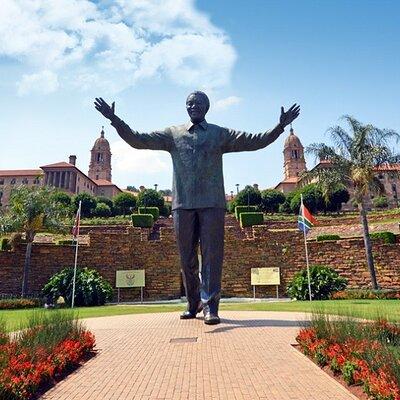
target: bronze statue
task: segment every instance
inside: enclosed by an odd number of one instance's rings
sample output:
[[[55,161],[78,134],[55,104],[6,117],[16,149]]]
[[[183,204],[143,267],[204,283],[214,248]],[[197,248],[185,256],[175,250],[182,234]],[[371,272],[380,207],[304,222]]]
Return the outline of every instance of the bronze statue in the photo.
[[[172,126],[163,130],[149,133],[141,133],[134,131],[123,121],[115,115],[115,105],[110,106],[101,98],[96,98],[95,105],[96,109],[109,119],[121,137],[134,148],[160,150],[168,151],[171,155],[173,163],[173,201],[172,205],[174,224],[181,261],[182,275],[188,303],[187,310],[181,315],[181,319],[195,318],[197,313],[203,310],[205,324],[216,324],[220,322],[218,311],[220,297],[224,242],[225,192],[223,182],[222,157],[224,153],[257,150],[265,147],[277,139],[283,132],[285,127],[298,117],[301,108],[295,104],[286,112],[282,106],[280,120],[275,129],[259,134],[251,134],[221,127],[207,122],[205,117],[210,105],[207,95],[199,90],[190,94],[186,101],[186,108],[190,118],[189,122],[183,125]],[[199,269],[197,253],[199,242],[202,257],[201,282],[199,278]]]

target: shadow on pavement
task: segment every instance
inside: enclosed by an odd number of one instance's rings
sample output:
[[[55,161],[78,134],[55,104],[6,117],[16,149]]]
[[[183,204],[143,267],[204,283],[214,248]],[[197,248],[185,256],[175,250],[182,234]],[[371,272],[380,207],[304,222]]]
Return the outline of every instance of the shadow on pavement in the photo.
[[[263,319],[240,320],[234,319],[236,320],[221,318],[221,325],[212,330],[205,332],[208,333],[219,333],[228,331],[239,328],[248,328],[271,327],[292,327],[301,328],[307,324],[307,320],[285,320]]]

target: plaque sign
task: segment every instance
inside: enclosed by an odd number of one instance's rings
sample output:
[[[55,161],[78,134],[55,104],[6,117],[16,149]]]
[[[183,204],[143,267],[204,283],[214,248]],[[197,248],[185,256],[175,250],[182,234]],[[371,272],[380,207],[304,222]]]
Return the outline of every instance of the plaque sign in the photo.
[[[276,267],[271,268],[251,268],[251,286],[262,285],[280,285],[280,268]]]
[[[145,270],[121,270],[116,272],[116,288],[122,288],[145,287]]]

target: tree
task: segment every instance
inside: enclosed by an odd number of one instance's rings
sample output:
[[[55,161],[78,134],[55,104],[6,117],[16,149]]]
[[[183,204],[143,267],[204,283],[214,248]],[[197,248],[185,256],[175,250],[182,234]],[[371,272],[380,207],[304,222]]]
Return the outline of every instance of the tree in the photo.
[[[80,193],[73,198],[73,203],[75,211],[77,210],[79,206],[79,202],[81,201],[81,216],[84,217],[91,217],[94,209],[96,208],[96,204],[97,204],[95,197],[88,193]]]
[[[309,184],[305,186],[296,190],[291,200],[290,204],[290,208],[292,212],[296,214],[299,212],[301,201],[301,195],[303,195],[303,200],[304,204],[308,209],[311,213],[315,213],[319,211],[324,210],[325,204],[321,189],[317,184]]]
[[[71,196],[66,193],[62,191],[55,191],[51,196],[54,201],[63,205],[66,207],[70,207],[71,205],[71,200],[72,202]]]
[[[261,191],[261,202],[263,211],[271,213],[278,212],[279,208],[280,205],[284,203],[286,198],[284,194],[281,192],[277,190],[273,189],[268,189]]]
[[[110,217],[112,214],[110,207],[107,204],[100,202],[98,203],[97,203],[96,207],[93,211],[93,215],[97,217]]]
[[[112,200],[106,197],[102,196],[96,198],[97,204],[98,205],[100,203],[106,204],[110,209],[111,210],[111,214],[113,214],[113,212],[114,204]]]
[[[343,203],[347,203],[349,201],[350,197],[350,196],[349,192],[344,185],[338,185],[337,187],[332,189],[331,193],[328,194],[328,200],[324,199],[326,204],[325,205],[325,210],[328,211],[335,212],[339,212],[341,209]]]
[[[135,186],[131,185],[129,186],[127,186],[126,190],[133,192],[139,192],[139,191]]]
[[[132,194],[124,192],[120,193],[113,198],[114,210],[115,214],[119,215],[123,215],[130,214],[136,206],[137,200],[136,202],[136,197]]]
[[[24,233],[27,243],[23,273],[22,288],[22,298],[27,295],[29,287],[28,283],[29,279],[30,265],[32,246],[36,233],[45,229],[50,232],[62,231],[66,227],[63,223],[67,215],[67,208],[58,202],[54,200],[54,190],[47,187],[33,187],[21,186],[12,190],[8,208],[0,217],[0,227],[2,231]]]
[[[326,160],[330,164],[324,168],[316,168],[306,174],[312,179],[317,178],[325,199],[328,199],[332,189],[343,183],[347,186],[354,188],[354,203],[358,206],[363,232],[367,263],[373,290],[378,288],[369,231],[365,198],[369,191],[375,192],[380,190],[381,186],[375,176],[376,168],[387,164],[400,162],[400,155],[393,154],[390,144],[392,140],[400,141],[400,136],[396,131],[385,129],[380,129],[370,124],[364,125],[353,117],[347,115],[343,117],[349,127],[349,132],[340,126],[331,127],[328,131],[333,142],[333,147],[323,143],[316,143],[309,146],[307,152],[313,154],[320,160]]]
[[[164,199],[162,195],[160,193],[153,189],[146,189],[142,191],[141,191],[138,196],[138,206],[141,207],[157,207],[160,209],[165,206],[164,205]]]
[[[244,189],[239,192],[235,198],[235,202],[237,206],[245,206],[250,205],[259,206],[261,203],[261,194],[259,190],[250,185],[246,185]]]

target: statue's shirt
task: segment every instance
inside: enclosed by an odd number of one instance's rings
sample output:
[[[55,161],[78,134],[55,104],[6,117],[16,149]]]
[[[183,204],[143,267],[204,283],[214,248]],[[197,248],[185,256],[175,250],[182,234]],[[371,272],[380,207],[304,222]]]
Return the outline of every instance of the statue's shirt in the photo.
[[[174,126],[162,130],[149,133],[141,133],[134,131],[123,121],[116,116],[111,123],[123,139],[134,148],[160,150],[168,151],[171,155],[173,164],[173,196],[172,209],[193,209],[214,207],[215,208],[225,208],[225,194],[223,178],[223,166],[222,157],[224,153],[256,150],[265,147],[276,139],[283,132],[283,128],[278,124],[273,130],[259,134],[252,134],[221,127],[217,125],[207,123],[205,120],[195,125],[191,122],[184,125]]]

